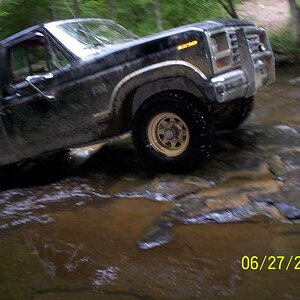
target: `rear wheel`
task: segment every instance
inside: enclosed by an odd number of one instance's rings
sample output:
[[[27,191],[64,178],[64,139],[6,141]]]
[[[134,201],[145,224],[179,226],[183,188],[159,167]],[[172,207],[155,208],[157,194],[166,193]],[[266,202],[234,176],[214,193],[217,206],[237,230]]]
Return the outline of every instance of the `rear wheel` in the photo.
[[[214,122],[216,130],[232,130],[237,128],[249,115],[252,110],[254,101],[254,96],[249,98],[242,98],[235,100],[229,102],[216,109],[213,115],[214,117]]]
[[[176,171],[189,170],[196,167],[199,162],[209,157],[212,149],[213,135],[213,127],[208,116],[206,109],[199,104],[185,96],[175,92],[165,92],[155,95],[144,102],[135,115],[133,125],[133,140],[139,152],[152,167],[168,171]]]

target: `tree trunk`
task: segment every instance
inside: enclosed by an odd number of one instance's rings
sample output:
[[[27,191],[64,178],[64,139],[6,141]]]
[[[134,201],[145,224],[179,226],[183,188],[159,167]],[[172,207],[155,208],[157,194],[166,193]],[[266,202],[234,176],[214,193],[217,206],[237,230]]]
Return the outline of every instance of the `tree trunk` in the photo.
[[[53,21],[58,19],[59,14],[57,10],[57,7],[55,3],[52,2],[54,1],[49,1],[49,2],[48,6],[49,5],[51,20]]]
[[[116,20],[116,9],[115,0],[107,0],[107,4],[109,9],[109,18],[113,20]]]
[[[74,0],[72,1],[73,3],[73,10],[76,17],[76,18],[80,17],[81,14],[80,9],[79,3],[78,0]]]
[[[224,8],[231,18],[238,19],[239,19],[239,18],[234,5],[232,0],[218,0],[218,1],[221,5]]]
[[[292,32],[294,37],[297,42],[300,42],[300,10],[297,5],[296,0],[289,0],[290,8],[292,19]]]
[[[158,0],[153,0],[154,10],[154,12],[156,20],[156,26],[158,31],[162,31],[163,29],[161,17],[160,10],[160,1]]]

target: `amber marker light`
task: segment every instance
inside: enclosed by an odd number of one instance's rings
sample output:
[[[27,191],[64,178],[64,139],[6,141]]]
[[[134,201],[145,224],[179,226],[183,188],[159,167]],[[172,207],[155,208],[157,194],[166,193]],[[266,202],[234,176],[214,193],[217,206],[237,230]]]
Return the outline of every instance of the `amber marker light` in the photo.
[[[198,44],[198,41],[195,40],[184,44],[182,44],[177,46],[177,50],[182,50],[190,47],[195,46]]]

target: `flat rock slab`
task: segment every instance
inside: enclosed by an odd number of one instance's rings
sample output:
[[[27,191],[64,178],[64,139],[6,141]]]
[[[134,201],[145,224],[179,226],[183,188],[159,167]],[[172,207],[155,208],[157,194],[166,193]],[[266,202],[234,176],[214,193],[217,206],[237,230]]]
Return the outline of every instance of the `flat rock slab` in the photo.
[[[244,221],[252,218],[256,216],[264,216],[283,222],[288,223],[290,218],[295,216],[298,213],[291,207],[285,206],[284,203],[271,203],[260,201],[250,201],[247,196],[230,195],[219,198],[192,198],[175,204],[173,208],[164,212],[162,218],[154,225],[152,229],[141,238],[138,242],[138,247],[142,249],[148,249],[168,243],[173,239],[171,232],[172,226],[177,223],[182,224],[197,224],[220,223],[228,223]]]
[[[218,150],[223,151],[234,151],[234,149],[244,150],[248,150],[257,153],[255,149],[259,150],[270,151],[276,150],[280,152],[281,151],[286,148],[296,147],[300,147],[300,132],[298,124],[279,124],[281,123],[272,126],[258,125],[243,129],[240,129],[234,132],[226,133],[221,134],[217,136],[217,140],[216,144]]]
[[[199,185],[191,183],[184,182],[176,180],[164,180],[156,179],[149,183],[150,184],[145,184],[137,186],[133,186],[126,189],[122,192],[115,194],[116,197],[127,198],[146,198],[155,201],[172,201],[190,194],[199,190]]]
[[[288,184],[290,185],[283,186],[279,192],[275,193],[266,194],[262,195],[262,194],[258,195],[250,196],[250,199],[254,202],[263,202],[272,205],[278,209],[282,215],[289,219],[295,220],[300,218],[300,202],[299,200],[300,188],[292,184]]]

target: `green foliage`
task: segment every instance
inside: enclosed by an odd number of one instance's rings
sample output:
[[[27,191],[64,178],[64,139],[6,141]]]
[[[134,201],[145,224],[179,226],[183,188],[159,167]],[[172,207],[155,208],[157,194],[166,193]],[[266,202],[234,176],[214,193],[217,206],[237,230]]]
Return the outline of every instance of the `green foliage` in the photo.
[[[153,5],[151,0],[133,0],[129,1],[125,0],[118,0],[117,3],[117,21],[123,26],[129,29],[138,35],[147,35],[155,32],[155,19],[153,9]]]
[[[226,16],[225,12],[221,9],[217,2],[218,1],[206,1],[192,0],[178,1],[172,5],[166,5],[170,2],[168,0],[164,0],[160,2],[163,8],[162,10],[162,16],[165,28],[170,28],[179,26],[185,24],[202,21],[208,19],[220,18]]]
[[[44,22],[61,19],[73,18],[72,12],[75,13],[74,2],[77,2],[81,17],[113,18],[119,23],[139,36],[145,36],[157,32],[153,0],[47,0],[0,0],[0,39],[10,35],[27,27]],[[190,23],[202,21],[208,19],[223,18],[227,17],[225,10],[221,7],[218,0],[160,0],[160,10],[163,28],[167,29]],[[300,48],[298,44],[294,41],[292,35],[287,29],[283,32],[271,34],[271,40],[277,57],[290,61],[294,61],[299,56]],[[235,5],[242,0],[233,0]],[[300,6],[300,0],[296,1]]]
[[[287,28],[283,30],[283,31],[270,33],[270,40],[275,54],[276,60],[279,63],[283,62],[288,63],[292,63],[299,62],[300,60],[300,43],[295,40],[289,28]]]
[[[108,9],[106,2],[103,0],[89,0],[85,1],[81,1],[80,10],[81,8],[81,15],[84,17],[96,17],[105,18],[107,13]]]
[[[27,27],[44,22],[60,19],[73,18],[71,10],[74,12],[74,4],[73,0],[0,0],[0,39],[10,35]],[[141,36],[157,32],[155,18],[153,0],[114,0],[115,7],[110,6],[111,1],[107,0],[77,0],[82,17],[91,17],[110,18],[114,16],[117,22]],[[227,16],[219,4],[217,0],[205,1],[207,0],[175,0],[171,1],[167,0],[160,0],[162,22],[164,29],[167,29],[189,23],[196,22],[211,18],[218,18]]]
[[[178,0],[173,1],[165,0],[160,0],[161,12],[161,16],[164,30],[190,23],[202,21],[207,19],[225,17],[224,11],[220,9],[220,7],[217,1],[195,0],[184,0],[186,1]],[[124,26],[130,29],[135,33],[142,36],[157,32],[155,25],[155,16],[153,10],[153,1],[149,0],[119,0],[117,10],[117,21]]]
[[[61,4],[59,0],[4,0],[0,2],[0,12],[1,10],[0,19],[0,38],[3,38],[16,32],[27,27],[51,20],[55,19],[55,14],[64,17],[68,15],[66,8],[59,5],[54,8],[55,4]]]

